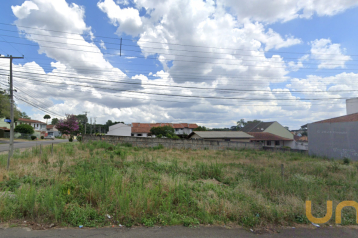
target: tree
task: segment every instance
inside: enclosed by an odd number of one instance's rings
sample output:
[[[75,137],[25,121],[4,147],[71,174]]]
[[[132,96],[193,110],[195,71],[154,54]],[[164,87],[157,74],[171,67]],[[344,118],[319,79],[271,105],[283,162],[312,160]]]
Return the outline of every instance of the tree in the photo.
[[[47,114],[44,116],[44,119],[46,119],[46,125],[48,123],[48,119],[51,119],[51,116]]]
[[[0,118],[3,118],[10,119],[10,99],[8,93],[7,95],[5,91],[1,91],[0,89]],[[16,105],[14,105],[14,121],[17,121],[20,116],[21,112],[16,108]]]
[[[245,127],[247,123],[246,123],[244,119],[240,119],[242,120],[237,121],[237,129],[241,130],[241,128]]]
[[[73,135],[79,131],[79,126],[78,121],[76,116],[72,114],[66,114],[66,119],[62,120],[64,119],[59,120],[59,121],[55,127],[63,134]]]
[[[199,126],[192,131],[207,131],[207,128],[204,126]]]
[[[32,126],[27,124],[19,124],[21,125],[17,125],[14,130],[16,132],[26,134],[33,134],[34,132],[34,130]]]
[[[32,119],[26,114],[28,113],[25,112],[20,112],[20,116],[19,114],[20,118]]]
[[[172,138],[175,139],[179,138],[174,132],[174,128],[170,126],[163,126],[161,127],[152,127],[150,130],[151,133],[157,137],[162,138],[160,137],[164,136],[168,138]]]
[[[56,125],[58,123],[59,119],[57,118],[53,118],[51,122],[51,125]]]

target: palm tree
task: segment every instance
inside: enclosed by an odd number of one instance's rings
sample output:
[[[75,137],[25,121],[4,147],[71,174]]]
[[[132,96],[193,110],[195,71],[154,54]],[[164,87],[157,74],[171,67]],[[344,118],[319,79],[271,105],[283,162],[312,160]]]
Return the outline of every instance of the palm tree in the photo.
[[[46,119],[46,123],[47,125],[48,119],[51,119],[51,116],[47,114],[44,116],[44,119]]]

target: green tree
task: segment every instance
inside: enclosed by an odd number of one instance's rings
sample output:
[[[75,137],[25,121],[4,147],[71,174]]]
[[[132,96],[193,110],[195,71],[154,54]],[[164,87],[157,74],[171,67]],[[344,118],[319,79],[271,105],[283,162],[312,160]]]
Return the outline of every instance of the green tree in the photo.
[[[0,118],[5,118],[10,119],[10,102],[9,95],[4,91],[0,90]],[[16,107],[16,105],[14,105],[14,121],[17,121],[20,117],[21,113]]]
[[[48,123],[48,119],[51,119],[51,116],[47,114],[42,118],[46,119],[46,125]]]
[[[204,126],[199,126],[192,131],[207,131],[207,128]]]
[[[19,124],[21,125],[17,125],[14,130],[16,132],[26,134],[33,134],[34,132],[34,130],[32,126],[27,124]]]
[[[53,118],[51,122],[51,125],[56,125],[58,123],[59,119],[57,118]]]
[[[164,136],[168,138],[178,139],[179,138],[174,132],[174,128],[170,126],[164,126],[160,127],[152,127],[150,130],[151,134],[155,135],[156,137],[160,138]]]
[[[31,119],[27,114],[26,112],[21,112],[20,114],[20,118]]]

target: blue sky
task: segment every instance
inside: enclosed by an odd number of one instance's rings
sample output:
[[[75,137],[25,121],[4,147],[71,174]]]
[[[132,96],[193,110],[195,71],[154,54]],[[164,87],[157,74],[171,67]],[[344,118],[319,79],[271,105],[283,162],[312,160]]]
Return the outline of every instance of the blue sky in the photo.
[[[357,32],[354,24],[358,19],[358,1],[292,1],[282,1],[244,0],[239,3],[229,0],[205,1],[196,0],[188,1],[167,0],[158,5],[155,0],[121,1],[106,0],[76,1],[15,0],[1,2],[0,29],[0,54],[24,55],[26,59],[14,61],[15,87],[19,88],[16,101],[19,108],[35,119],[41,119],[46,112],[57,118],[67,113],[79,114],[87,110],[98,123],[103,123],[109,119],[128,123],[137,122],[183,122],[196,123],[210,127],[225,127],[233,125],[242,118],[246,120],[258,119],[266,121],[277,121],[293,129],[310,122],[345,114],[345,98],[357,97],[357,91],[352,91],[356,86],[358,66]],[[0,64],[2,88],[6,86],[7,79],[8,61],[3,59]],[[122,37],[122,56],[118,53]]]

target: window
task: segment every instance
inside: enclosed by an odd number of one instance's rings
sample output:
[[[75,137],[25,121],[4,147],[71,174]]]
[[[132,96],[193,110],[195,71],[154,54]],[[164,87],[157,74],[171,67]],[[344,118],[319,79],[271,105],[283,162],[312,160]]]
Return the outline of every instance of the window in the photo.
[[[137,136],[142,136],[142,134],[137,134]]]
[[[270,146],[271,146],[271,141],[267,141],[267,145]]]
[[[225,141],[230,141],[230,139],[225,139]]]
[[[280,141],[275,141],[275,146],[279,146],[280,145]]]
[[[131,135],[132,136],[134,136],[133,132]]]

